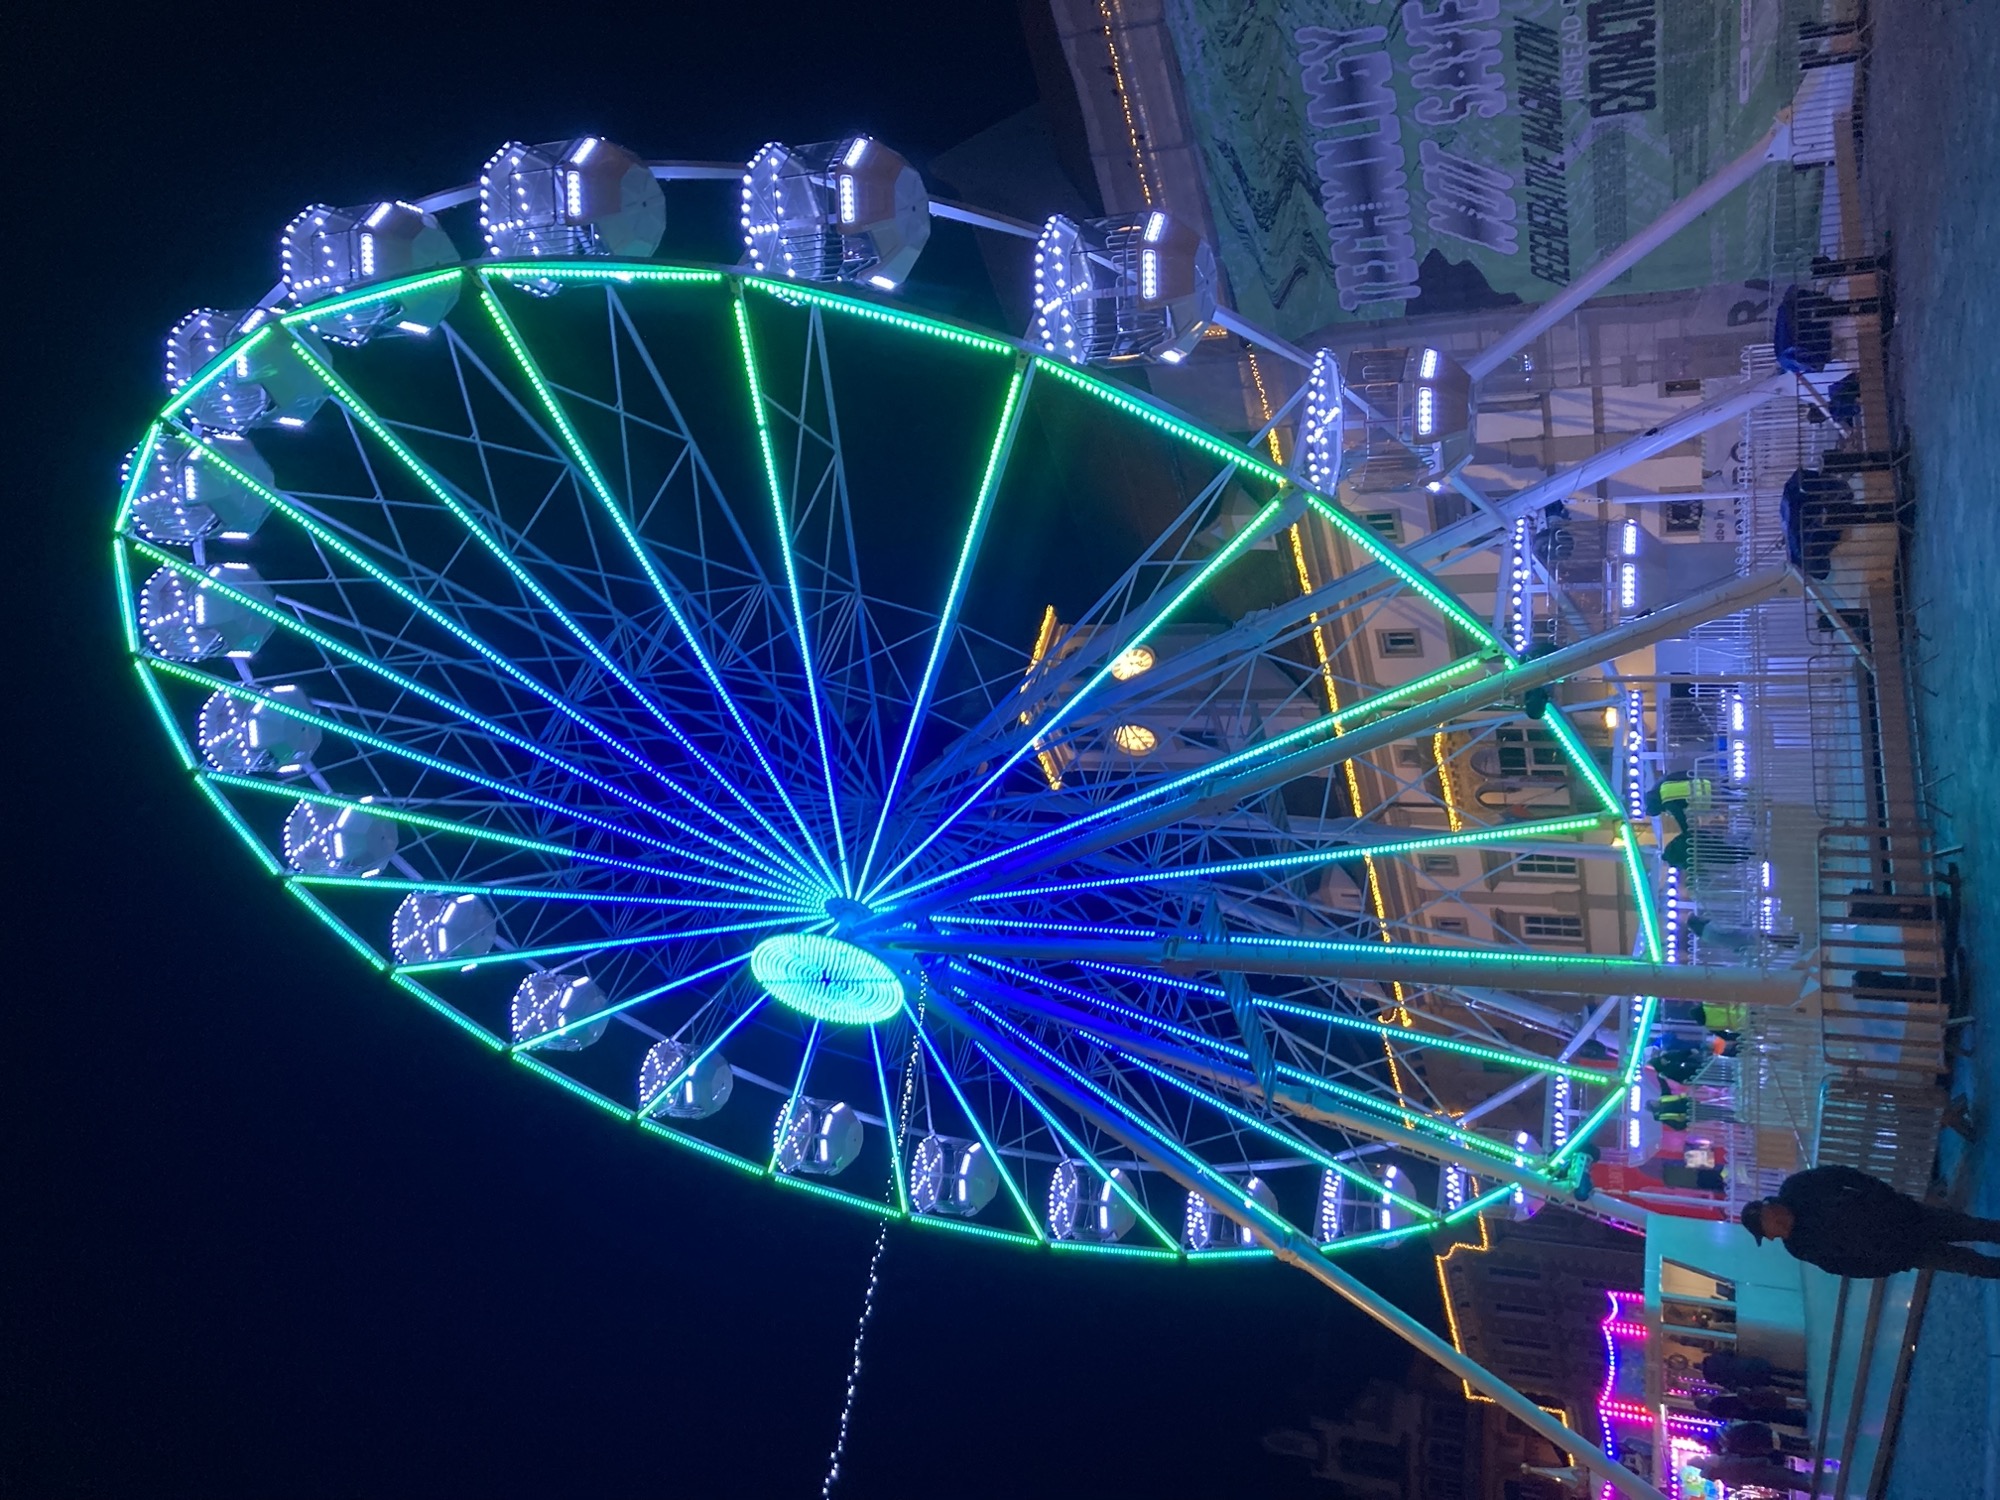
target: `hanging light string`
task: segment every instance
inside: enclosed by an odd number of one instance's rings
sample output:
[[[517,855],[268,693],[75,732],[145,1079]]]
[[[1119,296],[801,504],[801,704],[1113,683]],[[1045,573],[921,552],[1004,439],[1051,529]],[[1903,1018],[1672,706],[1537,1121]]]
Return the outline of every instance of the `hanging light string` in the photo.
[[[821,1500],[829,1500],[839,1476],[852,1418],[862,1364],[862,1352],[879,1285],[880,1268],[886,1246],[889,1220],[881,1220],[870,1259],[835,1440],[829,1454],[829,1466],[822,1485]],[[926,998],[920,987],[919,1001],[911,1038],[911,1050],[903,1072],[896,1141],[901,1142],[907,1139]],[[895,1183],[890,1183],[889,1194],[894,1197]]]

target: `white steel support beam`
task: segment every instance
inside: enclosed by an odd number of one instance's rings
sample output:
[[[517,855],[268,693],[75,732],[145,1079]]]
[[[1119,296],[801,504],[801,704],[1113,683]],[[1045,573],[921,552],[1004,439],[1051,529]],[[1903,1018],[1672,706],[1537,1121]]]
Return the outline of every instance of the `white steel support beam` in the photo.
[[[964,1035],[1005,1058],[1022,1079],[1087,1120],[1187,1190],[1199,1195],[1219,1214],[1257,1235],[1281,1261],[1298,1267],[1495,1402],[1522,1423],[1633,1500],[1666,1500],[1660,1491],[1543,1410],[1537,1403],[1501,1380],[1402,1309],[1358,1281],[1326,1257],[1311,1237],[1246,1196],[1240,1187],[1174,1142],[1142,1125],[1079,1077],[1066,1072],[1038,1049],[1022,1044],[973,1013],[972,1008],[933,985],[929,1005]]]
[[[1502,336],[1500,340],[1463,363],[1475,380],[1483,378],[1578,308],[1761,171],[1769,163],[1789,158],[1791,138],[1791,108],[1782,108],[1770,129],[1750,148],[1705,181]]]
[[[1677,999],[1761,1007],[1788,1007],[1800,1000],[1808,971],[1657,963],[1647,960],[1590,955],[1547,955],[1533,950],[1465,949],[1257,937],[1206,939],[1188,935],[1125,938],[1033,937],[899,933],[876,939],[891,947],[933,954],[1115,965],[1171,972],[1257,973],[1366,982],[1476,988],[1495,981],[1537,991],[1598,996],[1656,994]]]
[[[1526,692],[1590,670],[1611,659],[1680,636],[1697,625],[1733,614],[1773,596],[1797,592],[1798,575],[1789,568],[1774,568],[1724,581],[1681,602],[1546,655],[1525,661],[1366,724],[1342,736],[1331,736],[1292,752],[1241,760],[1237,769],[1203,779],[1190,776],[1179,795],[1148,797],[1143,793],[1106,807],[1104,814],[1126,811],[1056,830],[976,862],[964,878],[953,879],[884,913],[877,926],[897,925],[969,896],[1100,850],[1202,810],[1232,806],[1241,799],[1449,724],[1460,715],[1521,698]]]

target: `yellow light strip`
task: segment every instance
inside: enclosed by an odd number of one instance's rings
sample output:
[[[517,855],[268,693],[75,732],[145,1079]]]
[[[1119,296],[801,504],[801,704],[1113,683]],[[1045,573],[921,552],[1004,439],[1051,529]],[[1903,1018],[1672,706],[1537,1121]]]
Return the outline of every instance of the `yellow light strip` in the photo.
[[[1434,734],[1432,748],[1439,776],[1441,796],[1447,814],[1450,831],[1456,833],[1463,829],[1463,821],[1459,812],[1454,790],[1446,732],[1441,729]]]
[[[1045,658],[1053,642],[1058,626],[1056,607],[1051,604],[1046,607],[1031,654],[1031,658],[1026,675],[1029,681],[1024,681],[1020,691],[1026,693],[1035,671]],[[1059,768],[1052,754],[1039,748],[1036,753],[1037,762],[1051,791],[1060,791],[1063,784]],[[1032,722],[1032,714],[1024,709],[1019,715],[1019,721],[1024,727]]]
[[[1274,414],[1254,349],[1246,347],[1247,358],[1264,424],[1269,428]],[[1274,466],[1283,468],[1283,460],[1276,428],[1271,428],[1265,435]]]
[[[1338,716],[1341,704],[1319,613],[1310,611],[1311,634],[1330,713]],[[1378,926],[1378,935],[1385,946],[1395,943],[1386,919],[1386,907],[1376,860],[1366,855],[1363,860],[1372,911]],[[1290,529],[1291,547],[1302,598],[1311,594],[1311,582],[1300,527],[1296,522]],[[1407,993],[1401,981],[1391,983],[1395,1004],[1384,1013],[1393,1016],[1399,1025],[1408,1029],[1413,1023],[1407,1004]],[[1381,1042],[1398,1102],[1407,1108],[1408,1101],[1397,1059],[1385,1034]],[[1341,762],[1355,818],[1363,816],[1361,792],[1355,762],[1350,759]],[[1333,733],[1337,738],[1344,733],[1337,718]],[[1408,1114],[1403,1117],[1406,1128],[1414,1128]]]
[[[1126,125],[1143,200],[1150,206],[1154,203],[1154,193],[1146,170],[1139,132],[1124,79],[1121,60],[1114,32],[1114,13],[1117,9],[1116,0],[1098,0],[1098,7],[1111,67],[1112,78]]]
[[[1481,1239],[1476,1246],[1463,1242],[1455,1242],[1442,1254],[1434,1257],[1436,1273],[1447,1320],[1449,1334],[1453,1348],[1463,1355],[1464,1349],[1451,1298],[1445,1267],[1450,1257],[1462,1249],[1472,1253],[1482,1253],[1491,1249],[1491,1242],[1485,1215],[1476,1215]],[[1492,1403],[1492,1398],[1475,1391],[1466,1380],[1460,1379],[1466,1399]]]

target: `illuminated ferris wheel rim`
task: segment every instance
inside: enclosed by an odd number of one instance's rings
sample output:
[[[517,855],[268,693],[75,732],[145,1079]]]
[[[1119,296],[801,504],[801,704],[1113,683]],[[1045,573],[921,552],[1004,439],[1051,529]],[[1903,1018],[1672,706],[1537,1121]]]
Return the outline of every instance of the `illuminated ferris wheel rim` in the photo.
[[[189,380],[164,409],[147,437],[150,445],[210,383],[242,360],[246,347],[276,333],[459,278],[476,285],[527,278],[637,286],[652,283],[735,285],[790,303],[838,311],[968,347],[1025,360],[1072,385],[1089,390],[1115,407],[1272,483],[1281,492],[1288,492],[1383,561],[1386,549],[1370,546],[1363,529],[1324,495],[1145,396],[1086,374],[1026,341],[903,310],[870,297],[754,275],[739,268],[658,262],[491,260],[411,275],[355,293],[337,294],[277,314],[247,332]],[[527,1049],[511,1048],[513,1058],[610,1111],[635,1120],[643,1128],[714,1157],[719,1154],[713,1146],[622,1106],[541,1064]],[[1035,1244],[1031,1236],[902,1211],[838,1189],[769,1172],[782,1181],[868,1209],[950,1228]],[[1505,1198],[1510,1190],[1503,1185],[1448,1218],[1420,1220],[1373,1234],[1347,1236],[1324,1247],[1339,1252],[1420,1234]],[[1105,1253],[1188,1257],[1189,1252],[1053,1239],[1057,1246]],[[287,886],[358,949],[367,949],[300,885]],[[396,982],[471,1029],[470,1024],[404,974],[395,975]],[[1260,1246],[1206,1251],[1202,1258],[1269,1254]],[[143,465],[134,464],[135,482],[121,498],[121,529]],[[1511,667],[1504,651],[1495,644],[1489,655]],[[1641,903],[1651,899],[1645,884],[1635,884]],[[238,824],[239,835],[253,842],[252,836]],[[378,968],[389,967],[369,953]]]

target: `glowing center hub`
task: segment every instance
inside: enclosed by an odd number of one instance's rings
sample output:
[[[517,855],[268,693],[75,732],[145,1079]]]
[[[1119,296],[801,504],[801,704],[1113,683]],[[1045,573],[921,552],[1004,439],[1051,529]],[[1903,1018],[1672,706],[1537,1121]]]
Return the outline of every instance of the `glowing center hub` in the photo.
[[[784,934],[766,939],[753,950],[750,961],[753,976],[773,999],[793,1010],[825,1022],[848,1025],[871,1024],[891,1017],[901,1009],[905,995],[902,981],[890,966],[863,948],[837,938],[812,934]]]

